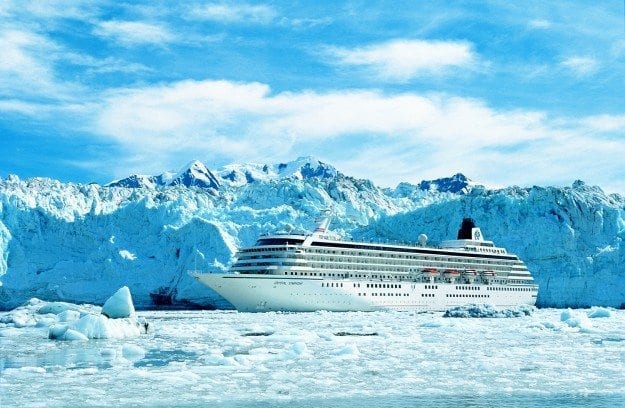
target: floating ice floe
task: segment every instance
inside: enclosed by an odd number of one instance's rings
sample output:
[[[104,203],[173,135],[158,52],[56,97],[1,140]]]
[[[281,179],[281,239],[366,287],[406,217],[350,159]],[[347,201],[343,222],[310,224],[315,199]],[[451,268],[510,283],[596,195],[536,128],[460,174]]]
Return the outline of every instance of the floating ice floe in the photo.
[[[592,332],[592,325],[587,315],[582,314],[574,311],[569,308],[561,312],[560,319],[564,323],[571,328],[577,328],[581,332]]]
[[[477,305],[473,304],[473,305],[460,306],[449,309],[444,313],[444,317],[475,318],[506,318],[527,316],[532,314],[535,308],[533,306],[525,305],[521,305],[517,307],[509,309],[497,309],[490,305]]]
[[[610,309],[602,307],[594,307],[592,308],[591,308],[587,315],[590,318],[607,318],[611,316],[611,312]]]
[[[34,327],[48,327],[48,339],[76,341],[86,341],[90,339],[121,338],[137,337],[145,327],[138,321],[129,289],[124,286],[108,299],[102,308],[91,305],[78,305],[62,302],[47,302],[34,298],[24,305],[17,308],[0,318],[0,324],[4,326],[11,326],[15,328]]]
[[[102,308],[102,314],[112,319],[135,317],[135,309],[132,301],[132,297],[128,288],[125,286],[121,288],[105,302]]]
[[[79,319],[72,321],[67,324],[59,323],[50,327],[49,338],[53,339],[68,340],[78,340],[112,338],[122,338],[138,336],[141,332],[140,324],[137,320],[134,307],[129,289],[125,286],[120,289],[107,300],[103,306],[100,314],[87,314],[81,315]]]

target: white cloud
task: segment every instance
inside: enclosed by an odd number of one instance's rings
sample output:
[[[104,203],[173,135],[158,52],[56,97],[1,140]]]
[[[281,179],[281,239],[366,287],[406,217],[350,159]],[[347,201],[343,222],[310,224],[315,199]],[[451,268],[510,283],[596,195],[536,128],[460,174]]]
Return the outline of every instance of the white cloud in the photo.
[[[598,115],[585,118],[581,123],[589,127],[592,131],[603,132],[625,132],[625,115]]]
[[[107,38],[112,39],[126,46],[131,46],[141,44],[152,44],[159,45],[171,42],[176,38],[166,27],[157,24],[134,21],[122,21],[112,20],[100,22],[94,30],[94,34]]]
[[[442,95],[420,95],[412,93],[387,94],[377,91],[358,90],[335,92],[286,92],[273,94],[268,86],[260,83],[236,83],[225,81],[185,81],[165,86],[122,90],[108,95],[95,124],[99,133],[118,142],[132,155],[142,154],[162,163],[186,161],[190,157],[205,157],[214,162],[235,161],[270,161],[287,160],[298,155],[321,154],[348,174],[370,178],[383,185],[392,185],[404,180],[415,182],[428,177],[437,177],[462,171],[476,179],[502,185],[532,183],[569,183],[578,177],[591,182],[610,169],[600,163],[618,163],[625,148],[625,141],[617,139],[601,143],[596,141],[590,125],[581,127],[578,118],[550,118],[542,112],[522,111],[498,111],[478,100]],[[589,118],[586,123],[597,125],[597,118]]]
[[[332,24],[334,21],[334,19],[330,17],[316,18],[291,18],[283,17],[280,22],[283,26],[289,26],[295,28],[311,28],[321,26],[326,26]]]
[[[139,73],[152,72],[152,69],[142,64],[128,62],[119,58],[109,57],[101,59],[95,58],[89,55],[70,52],[63,53],[63,58],[67,61],[73,64],[82,66],[87,68],[89,73],[111,73],[115,72],[134,73]]]
[[[573,72],[576,76],[587,76],[597,71],[599,67],[598,61],[593,58],[587,57],[578,56],[574,56],[566,59],[562,61],[562,65],[566,68]]]
[[[35,93],[53,93],[57,90],[52,65],[53,59],[49,57],[57,51],[56,46],[45,37],[29,32],[17,30],[0,31],[0,54],[2,58],[0,65],[0,90],[8,90],[10,94],[19,94],[23,96]],[[46,54],[49,58],[41,58]]]
[[[212,21],[220,23],[246,23],[267,24],[273,21],[277,17],[277,12],[271,7],[264,5],[236,4],[211,3],[192,7],[189,12],[189,18]]]
[[[477,57],[470,43],[459,41],[431,41],[400,39],[353,49],[334,47],[327,50],[329,56],[338,64],[352,66],[363,66],[371,69],[380,77],[391,80],[405,81],[422,74],[438,74],[448,69],[461,67],[470,68],[476,63]]]
[[[27,16],[39,19],[46,19],[46,23],[50,23],[52,20],[69,18],[86,21],[90,19],[100,11],[98,6],[101,6],[101,0],[88,0],[77,2],[62,0],[47,0],[43,1],[31,0],[3,0],[0,4],[0,16],[5,15],[11,16],[14,18],[20,16]]]
[[[551,28],[552,24],[550,21],[543,19],[536,19],[529,21],[529,23],[528,24],[530,28],[537,29],[547,29]]]
[[[123,142],[146,141],[155,137],[172,140],[172,133],[182,139],[205,133],[232,135],[239,131],[241,137],[261,135],[271,137],[292,134],[305,139],[327,139],[343,135],[372,133],[389,135],[393,137],[407,136],[424,138],[429,143],[445,143],[452,140],[457,144],[465,144],[467,139],[478,137],[499,144],[515,143],[519,139],[526,140],[539,136],[543,119],[540,114],[529,112],[517,112],[497,113],[480,102],[471,99],[432,95],[426,96],[411,94],[386,95],[376,91],[351,91],[324,93],[311,92],[271,94],[268,85],[256,83],[236,83],[225,81],[186,81],[167,86],[122,90],[111,94],[98,123],[102,132]],[[506,134],[506,141],[499,138],[501,134]]]
[[[42,110],[42,106],[38,104],[34,104],[14,99],[7,100],[0,100],[0,112],[9,112],[23,114],[21,115],[33,116],[40,113]]]

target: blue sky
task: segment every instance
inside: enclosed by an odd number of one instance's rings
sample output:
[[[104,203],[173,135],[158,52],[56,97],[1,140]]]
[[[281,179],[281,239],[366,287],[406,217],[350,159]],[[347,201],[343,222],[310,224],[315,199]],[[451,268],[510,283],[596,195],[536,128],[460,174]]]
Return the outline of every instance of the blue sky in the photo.
[[[625,193],[625,3],[621,0],[600,1],[448,2],[421,1],[283,2],[198,2],[40,1],[5,0],[0,5],[0,178],[12,173],[24,177],[46,176],[66,181],[105,183],[132,173],[154,174],[177,169],[196,158],[214,169],[233,162],[279,163],[311,154],[349,175],[371,179],[380,186],[394,186],[401,181],[413,182],[460,173],[491,186],[569,185],[578,178],[609,191]]]

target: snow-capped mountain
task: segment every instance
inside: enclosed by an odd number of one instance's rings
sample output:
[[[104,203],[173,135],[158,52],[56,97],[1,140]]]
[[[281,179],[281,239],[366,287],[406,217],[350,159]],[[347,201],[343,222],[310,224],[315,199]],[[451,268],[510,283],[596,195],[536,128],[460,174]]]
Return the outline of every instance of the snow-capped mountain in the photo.
[[[471,180],[461,173],[458,173],[451,177],[442,178],[433,180],[423,180],[417,185],[404,182],[399,183],[397,187],[393,190],[387,190],[388,194],[394,197],[401,198],[415,198],[423,195],[423,192],[434,192],[460,194],[468,194],[474,187],[484,188],[484,186]]]
[[[217,177],[200,161],[194,160],[177,173],[169,172],[154,176],[142,175],[134,175],[106,184],[107,187],[147,188],[153,189],[159,186],[171,186],[180,185],[188,187],[194,187],[219,189],[220,183]]]
[[[212,172],[206,168],[206,167],[202,162],[195,160],[188,164],[185,169],[178,173],[168,184],[172,186],[177,185],[182,185],[188,187],[195,186],[203,188],[210,188],[217,189],[220,187],[220,183]]]
[[[419,183],[419,189],[424,190],[432,190],[442,192],[448,192],[462,194],[468,193],[475,184],[472,180],[469,179],[461,173],[458,173],[453,176],[434,180],[424,180]]]
[[[160,175],[134,175],[106,184],[107,187],[150,188],[155,188],[159,186],[165,186],[182,185],[188,187],[194,186],[202,188],[208,188],[219,189],[222,183],[228,186],[239,186],[257,181],[262,182],[289,178],[301,180],[315,178],[329,179],[343,175],[332,166],[318,160],[311,156],[307,156],[288,163],[272,164],[231,164],[212,172],[201,162],[197,160],[192,161],[177,173],[167,172]]]
[[[331,166],[312,158],[301,158],[290,163],[230,165],[212,172],[200,162],[193,162],[178,173],[164,173],[159,176],[132,176],[106,186],[74,184],[39,178],[22,180],[15,176],[0,180],[0,308],[11,308],[32,297],[77,302],[101,303],[115,289],[128,285],[138,307],[150,307],[155,298],[205,306],[225,307],[223,299],[188,276],[188,269],[225,270],[239,245],[251,245],[261,232],[311,230],[320,211],[331,207],[335,215],[331,228],[340,235],[357,239],[388,239],[414,243],[420,233],[426,233],[432,243],[454,237],[463,217],[474,217],[485,236],[520,256],[527,264],[540,287],[538,304],[542,306],[581,306],[598,305],[619,307],[625,303],[625,197],[605,194],[601,189],[577,182],[569,188],[546,187],[491,189],[476,184],[460,175],[413,185],[402,182],[396,189],[381,189],[371,182],[344,175]]]

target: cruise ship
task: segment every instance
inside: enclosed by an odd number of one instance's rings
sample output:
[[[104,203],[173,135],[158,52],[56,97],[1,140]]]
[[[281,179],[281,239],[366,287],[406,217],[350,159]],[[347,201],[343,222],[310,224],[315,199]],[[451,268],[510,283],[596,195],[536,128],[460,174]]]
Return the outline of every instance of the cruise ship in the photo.
[[[331,219],[325,216],[312,234],[278,234],[261,236],[252,247],[242,248],[238,251],[229,273],[202,273],[195,270],[189,274],[221,295],[239,311],[248,312],[282,311],[307,312],[320,310],[335,311],[372,311],[388,309],[414,309],[422,311],[441,311],[452,307],[470,304],[486,304],[498,307],[510,307],[535,304],[538,288],[524,263],[515,255],[485,239],[473,220],[467,217],[463,220],[456,240],[443,241],[439,246],[429,246],[425,235],[421,234],[416,245],[369,243],[330,238],[326,233]]]

